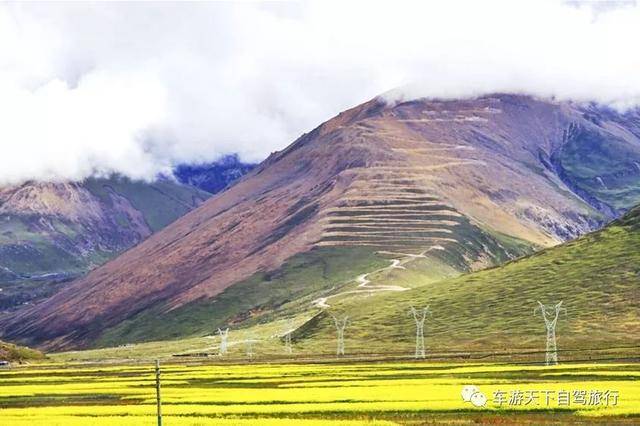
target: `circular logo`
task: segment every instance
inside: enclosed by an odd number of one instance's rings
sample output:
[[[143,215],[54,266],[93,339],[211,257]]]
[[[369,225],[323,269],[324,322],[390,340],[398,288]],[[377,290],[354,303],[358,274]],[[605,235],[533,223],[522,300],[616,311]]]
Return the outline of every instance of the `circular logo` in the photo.
[[[468,402],[477,407],[484,407],[487,402],[487,398],[480,390],[477,386],[473,385],[467,385],[463,387],[461,394],[463,401]]]

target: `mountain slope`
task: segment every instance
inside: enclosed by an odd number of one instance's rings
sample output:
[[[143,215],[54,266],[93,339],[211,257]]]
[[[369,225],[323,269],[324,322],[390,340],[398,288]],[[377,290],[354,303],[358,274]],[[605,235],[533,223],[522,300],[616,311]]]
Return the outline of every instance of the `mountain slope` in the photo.
[[[20,363],[25,362],[41,360],[45,359],[44,354],[36,350],[7,343],[0,341],[0,361],[5,361],[16,362]]]
[[[202,203],[210,194],[191,187],[168,181],[159,181],[154,183],[136,182],[121,178],[91,179],[81,183],[28,183],[18,186],[0,188],[0,310],[36,299],[53,291],[61,284],[94,268],[141,241]]]
[[[419,309],[428,305],[432,313],[424,327],[428,350],[437,353],[512,352],[543,351],[545,346],[545,327],[542,318],[532,313],[539,300],[548,306],[562,301],[567,312],[560,315],[557,325],[558,346],[561,358],[587,359],[591,357],[618,355],[636,356],[640,339],[640,206],[602,230],[501,266],[442,281],[398,294],[373,295],[336,301],[329,312],[335,315],[349,315],[350,321],[347,343],[350,352],[397,352],[412,353],[415,342],[415,325],[409,312],[412,305]],[[297,342],[299,350],[320,350],[333,347],[335,331],[331,318],[324,312],[314,323],[298,331]],[[375,283],[389,285],[397,282],[398,278],[387,274],[375,277]],[[543,360],[544,353],[531,355]]]
[[[21,311],[1,323],[8,337],[51,347],[86,346],[128,319],[143,318],[150,312],[168,315],[191,304],[214,304],[229,286],[279,267],[285,260],[314,248],[330,250],[341,248],[386,252],[385,256],[414,255],[447,274],[484,268],[531,251],[535,247],[553,245],[597,228],[638,201],[640,149],[638,111],[621,114],[593,107],[539,100],[524,96],[497,95],[459,101],[412,101],[390,106],[376,99],[338,115],[266,160],[235,185],[113,261],[96,270],[44,302]],[[255,286],[265,289],[269,282],[257,280]],[[615,168],[600,167],[608,162]]]

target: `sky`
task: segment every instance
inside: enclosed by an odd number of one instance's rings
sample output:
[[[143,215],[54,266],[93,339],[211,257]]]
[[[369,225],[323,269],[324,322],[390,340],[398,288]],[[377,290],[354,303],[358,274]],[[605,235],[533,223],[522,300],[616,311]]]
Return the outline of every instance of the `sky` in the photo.
[[[179,164],[208,162],[234,152],[247,162],[259,161],[343,110],[380,95],[389,102],[425,97],[451,98],[475,96],[498,91],[603,103],[624,109],[640,103],[640,6],[633,1],[597,2],[532,0],[528,1],[461,0],[405,1],[321,1],[314,2],[104,3],[0,3],[0,185],[16,184],[29,180],[55,181],[74,180],[117,173],[137,179],[151,179]]]

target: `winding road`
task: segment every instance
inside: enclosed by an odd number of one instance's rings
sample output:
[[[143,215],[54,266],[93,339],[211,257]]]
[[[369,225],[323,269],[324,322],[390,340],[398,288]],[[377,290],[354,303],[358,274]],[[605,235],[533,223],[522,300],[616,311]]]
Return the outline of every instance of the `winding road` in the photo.
[[[324,309],[328,308],[332,306],[327,303],[330,298],[350,294],[382,292],[383,291],[406,291],[410,288],[394,285],[371,285],[371,281],[368,277],[372,274],[379,273],[394,269],[406,269],[403,265],[418,258],[427,258],[426,253],[432,250],[444,250],[444,247],[436,245],[430,247],[419,254],[411,254],[382,251],[377,252],[383,254],[400,254],[404,258],[391,260],[391,265],[358,276],[354,279],[358,284],[356,289],[338,293],[328,296],[318,298],[311,302],[313,306]]]

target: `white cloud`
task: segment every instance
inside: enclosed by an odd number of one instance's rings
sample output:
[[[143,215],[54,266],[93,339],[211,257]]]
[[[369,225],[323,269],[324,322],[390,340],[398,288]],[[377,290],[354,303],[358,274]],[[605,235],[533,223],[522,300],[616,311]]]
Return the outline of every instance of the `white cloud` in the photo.
[[[0,3],[0,183],[13,183],[29,179],[80,179],[92,174],[122,173],[137,178],[150,178],[179,162],[211,160],[224,153],[238,152],[245,160],[259,160],[338,112],[400,85],[403,89],[386,95],[391,98],[471,96],[487,92],[512,91],[580,100],[592,100],[624,106],[636,105],[640,99],[640,56],[635,45],[640,38],[640,8],[625,1],[606,9],[591,2],[512,1],[334,2],[327,0],[308,3]]]
[[[162,126],[167,117],[165,91],[161,83],[147,74],[139,75],[129,73],[125,75],[107,74],[96,71],[81,78],[75,88],[70,88],[66,82],[58,79],[51,80],[32,90],[25,89],[0,83],[0,116],[2,120],[0,126],[3,148],[0,157],[0,177],[9,182],[18,182],[34,178],[44,180],[81,179],[90,175],[102,175],[119,172],[135,178],[144,179],[166,169],[168,164],[164,164],[145,147],[146,133],[156,126]]]

